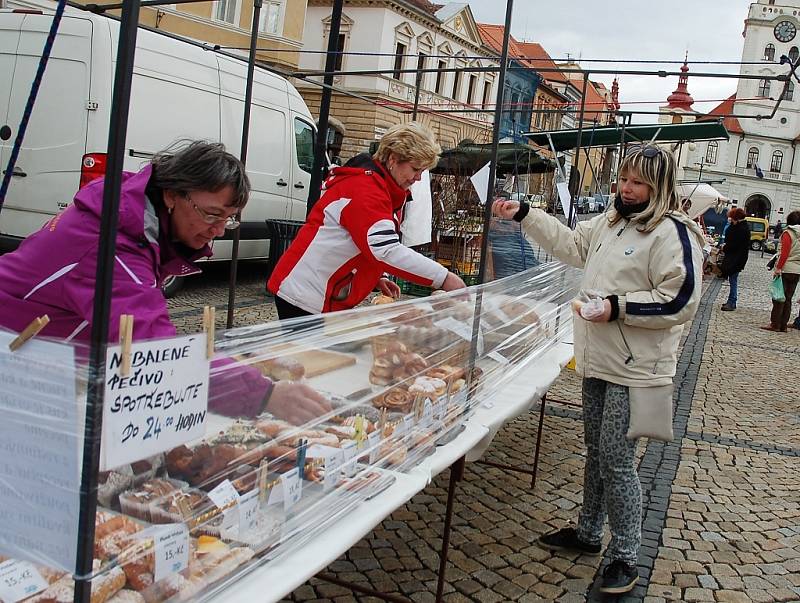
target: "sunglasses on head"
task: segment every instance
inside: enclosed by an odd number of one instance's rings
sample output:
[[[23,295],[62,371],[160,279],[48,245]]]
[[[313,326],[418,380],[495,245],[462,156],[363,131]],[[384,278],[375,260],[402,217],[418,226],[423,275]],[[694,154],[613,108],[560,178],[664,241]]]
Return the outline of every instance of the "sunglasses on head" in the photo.
[[[658,147],[651,145],[638,145],[630,147],[630,152],[640,152],[646,158],[651,159],[659,155],[661,151]]]

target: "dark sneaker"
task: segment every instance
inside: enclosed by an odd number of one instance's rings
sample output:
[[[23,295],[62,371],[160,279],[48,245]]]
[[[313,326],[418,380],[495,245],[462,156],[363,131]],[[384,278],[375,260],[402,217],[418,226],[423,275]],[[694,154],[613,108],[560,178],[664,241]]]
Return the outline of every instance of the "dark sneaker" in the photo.
[[[595,556],[600,554],[601,548],[601,544],[592,544],[584,542],[578,538],[576,530],[570,526],[551,533],[541,536],[538,540],[539,545],[552,551],[563,550],[573,551]]]
[[[724,311],[735,311],[735,306],[731,306],[726,303],[721,306],[721,310]]]
[[[611,594],[622,594],[631,591],[635,586],[639,578],[637,567],[628,564],[621,560],[614,560],[604,569],[601,583],[599,588],[600,592]]]

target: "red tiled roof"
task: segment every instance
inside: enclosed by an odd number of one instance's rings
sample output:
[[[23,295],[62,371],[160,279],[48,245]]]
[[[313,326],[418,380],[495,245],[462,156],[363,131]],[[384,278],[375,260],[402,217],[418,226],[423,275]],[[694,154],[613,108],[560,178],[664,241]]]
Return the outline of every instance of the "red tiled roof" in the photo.
[[[520,51],[520,56],[526,57],[521,61],[533,68],[544,68],[551,69],[557,67],[550,56],[540,44],[531,42],[518,42],[517,45]],[[550,71],[541,73],[545,80],[560,82],[568,82],[566,75],[559,71]]]
[[[478,23],[477,25],[482,39],[485,44],[494,50],[499,54],[502,52],[502,48],[504,33],[504,26],[499,25]],[[511,35],[509,41],[509,56],[513,58],[522,56],[518,43]]]
[[[736,99],[736,94],[734,93],[705,116],[698,117],[697,121],[709,120],[711,118],[728,114],[733,112]],[[737,118],[735,117],[723,117],[723,124],[730,133],[743,134],[744,132]]]

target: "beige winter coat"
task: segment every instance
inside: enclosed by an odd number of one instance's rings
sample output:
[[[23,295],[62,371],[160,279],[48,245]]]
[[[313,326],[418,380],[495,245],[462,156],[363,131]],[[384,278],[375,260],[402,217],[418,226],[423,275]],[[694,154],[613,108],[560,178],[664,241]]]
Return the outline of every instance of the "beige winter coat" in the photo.
[[[793,225],[786,227],[786,231],[789,233],[791,244],[786,262],[782,268],[783,273],[800,274],[800,227]],[[780,257],[782,250],[780,243],[777,252]]]
[[[589,322],[575,315],[574,334],[577,373],[581,375],[631,387],[656,387],[670,384],[676,371],[677,351],[683,324],[694,317],[701,297],[703,237],[698,226],[682,213],[671,213],[650,233],[639,232],[636,224],[623,219],[610,227],[604,214],[578,224],[574,232],[541,210],[532,209],[521,223],[527,234],[563,262],[584,269],[582,289],[598,291],[602,296],[617,295],[619,300],[619,319],[605,323]]]

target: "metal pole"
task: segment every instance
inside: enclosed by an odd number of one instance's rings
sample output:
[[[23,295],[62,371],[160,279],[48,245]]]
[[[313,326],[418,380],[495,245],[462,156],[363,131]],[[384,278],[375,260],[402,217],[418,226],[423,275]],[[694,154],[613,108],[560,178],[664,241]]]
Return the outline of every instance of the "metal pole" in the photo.
[[[415,83],[415,92],[413,109],[412,116],[412,120],[416,122],[418,112],[419,100],[420,95],[421,83],[423,75],[423,71],[418,70],[416,74]]]
[[[75,572],[76,576],[74,599],[75,603],[89,603],[91,599],[91,581],[87,578],[93,571],[95,520],[97,501],[96,497],[102,427],[102,413],[104,393],[106,348],[108,340],[119,204],[132,78],[140,5],[138,0],[126,0],[122,9],[111,110],[107,154],[108,160],[103,192],[103,197],[92,322],[91,341],[80,494],[80,506],[78,530],[79,537]]]
[[[338,42],[343,5],[343,0],[334,0],[332,12],[326,59],[324,82],[326,86],[322,89],[313,164],[310,183],[310,188],[307,203],[307,214],[310,212],[319,197],[322,180],[323,161],[326,153],[328,125],[332,92],[333,72],[337,55]]]
[[[578,169],[581,146],[582,142],[583,124],[587,91],[589,78],[589,71],[584,72],[584,78],[578,127],[576,141],[575,164],[574,168]],[[569,228],[574,228],[577,216],[576,202],[580,191],[570,191],[571,197],[571,203],[568,222]],[[587,149],[586,159],[588,164],[589,160],[588,151]],[[580,181],[577,187],[580,188]]]
[[[437,589],[435,601],[439,603],[442,601],[446,572],[447,561],[449,552],[450,535],[455,493],[458,481],[462,479],[465,466],[465,457],[460,457],[450,468],[450,475],[446,508],[442,538],[442,548],[440,552],[440,560],[437,583]]]
[[[253,14],[245,96],[240,155],[241,162],[246,165],[249,140],[249,130],[256,51],[258,35],[258,29],[262,0],[253,0]],[[238,256],[241,226],[233,231],[232,251],[229,278],[229,290],[227,312],[226,328],[231,329],[234,323],[235,294],[238,266]],[[237,213],[237,218],[241,220],[241,210]]]
[[[485,273],[488,250],[488,236],[492,214],[492,204],[496,172],[496,166],[500,134],[499,130],[501,121],[504,98],[504,88],[508,58],[508,53],[513,5],[513,0],[507,0],[504,35],[500,63],[500,67],[494,115],[494,123],[491,154],[490,158],[488,187],[484,214],[483,233],[481,244],[481,253],[478,282],[483,283],[485,278]],[[477,333],[473,333],[475,341]]]

